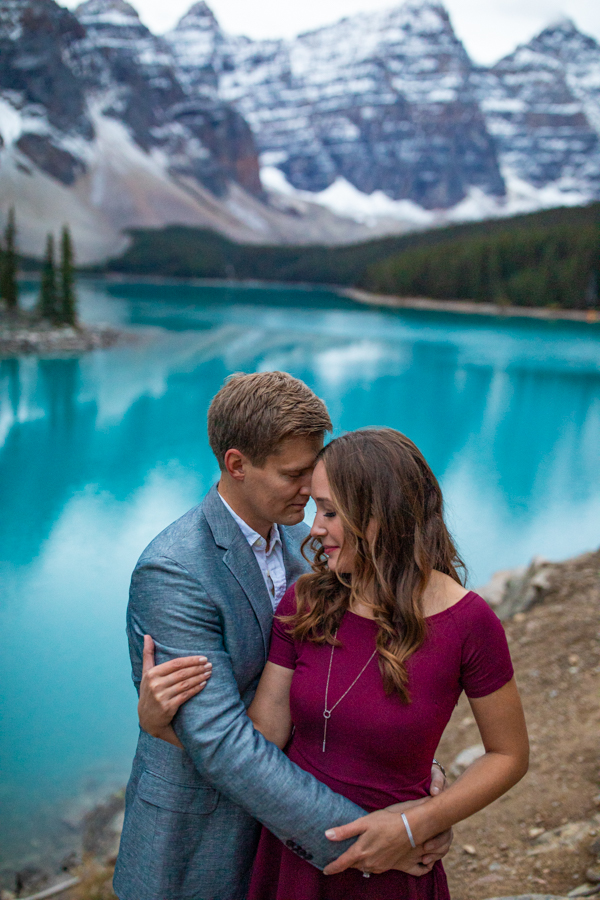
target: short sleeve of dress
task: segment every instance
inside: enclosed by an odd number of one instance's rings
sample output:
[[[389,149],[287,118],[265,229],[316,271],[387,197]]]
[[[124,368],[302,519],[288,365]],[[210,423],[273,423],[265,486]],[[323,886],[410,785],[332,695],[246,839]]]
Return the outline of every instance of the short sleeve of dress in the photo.
[[[268,659],[271,662],[286,668],[295,669],[297,656],[296,644],[289,632],[289,624],[281,621],[280,616],[286,616],[294,614],[296,610],[295,587],[291,585],[282,598],[276,610],[272,629],[270,649]]]
[[[483,598],[474,593],[463,612],[464,620],[457,623],[463,632],[463,638],[461,664],[461,684],[468,698],[478,698],[486,696],[498,690],[510,681],[514,673],[507,641],[504,629],[499,619]]]

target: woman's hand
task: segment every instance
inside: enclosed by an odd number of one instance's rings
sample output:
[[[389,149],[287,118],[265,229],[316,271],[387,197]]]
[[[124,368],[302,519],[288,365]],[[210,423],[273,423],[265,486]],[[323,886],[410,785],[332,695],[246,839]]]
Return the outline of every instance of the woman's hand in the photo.
[[[138,715],[141,728],[149,734],[183,748],[171,725],[171,721],[180,706],[203,689],[211,674],[212,664],[203,656],[176,658],[158,666],[154,666],[154,641],[149,635],[144,635],[143,671],[138,704]]]

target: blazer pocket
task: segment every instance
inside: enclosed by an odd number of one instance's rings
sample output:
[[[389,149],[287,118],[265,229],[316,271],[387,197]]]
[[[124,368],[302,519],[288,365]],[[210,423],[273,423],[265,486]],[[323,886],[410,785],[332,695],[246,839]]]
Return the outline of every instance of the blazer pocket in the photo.
[[[172,783],[148,771],[144,771],[138,783],[137,794],[140,798],[153,806],[175,812],[201,816],[210,814],[215,810],[219,799],[219,792],[212,788],[201,786],[192,786]]]

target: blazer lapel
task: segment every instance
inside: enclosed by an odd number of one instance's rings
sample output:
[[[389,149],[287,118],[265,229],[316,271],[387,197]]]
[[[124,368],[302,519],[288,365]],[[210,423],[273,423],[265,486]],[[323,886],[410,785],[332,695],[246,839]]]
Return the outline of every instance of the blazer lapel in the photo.
[[[273,607],[259,566],[255,556],[245,537],[219,497],[217,489],[214,485],[205,498],[202,508],[217,545],[225,550],[223,561],[237,582],[252,607],[258,621],[262,634],[266,658],[268,651],[273,618]]]
[[[251,605],[258,620],[262,633],[265,651],[265,657],[268,651],[273,620],[273,607],[260,568],[252,550],[242,533],[233,522],[239,534],[223,557],[223,561],[239,584]]]
[[[303,574],[311,570],[309,563],[302,557],[301,550],[301,542],[291,537],[286,528],[280,526],[280,532],[282,543],[284,565],[286,573],[286,585],[288,588]]]

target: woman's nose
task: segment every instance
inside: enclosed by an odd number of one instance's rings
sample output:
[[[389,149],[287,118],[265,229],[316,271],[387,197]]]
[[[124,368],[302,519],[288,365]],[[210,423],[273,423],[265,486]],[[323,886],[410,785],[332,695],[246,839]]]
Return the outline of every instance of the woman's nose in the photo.
[[[311,528],[310,533],[312,537],[321,537],[327,533],[327,529],[317,521],[316,517]]]

